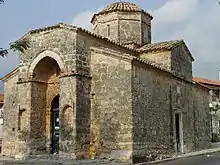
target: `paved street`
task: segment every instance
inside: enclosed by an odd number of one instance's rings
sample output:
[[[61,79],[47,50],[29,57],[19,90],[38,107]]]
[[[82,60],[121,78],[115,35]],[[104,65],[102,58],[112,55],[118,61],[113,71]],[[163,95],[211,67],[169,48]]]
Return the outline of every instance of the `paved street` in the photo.
[[[122,165],[124,164],[120,164],[105,160],[77,160],[79,161],[73,160],[49,160],[44,159],[26,160],[19,160],[15,161],[11,160],[1,160],[0,158],[0,165]]]
[[[84,160],[78,161],[63,160],[65,161],[54,160],[50,160],[40,159],[20,161],[6,160],[1,160],[1,157],[0,159],[0,165],[33,165],[31,164],[40,165],[87,165],[85,164],[92,165],[123,165],[121,164],[117,164],[115,163],[102,160],[92,160],[88,161]],[[187,158],[182,158],[175,160],[162,163],[152,164],[153,165],[220,165],[220,152],[215,153],[209,154],[208,154],[200,156],[196,156]],[[148,165],[148,163],[145,164]]]
[[[190,157],[191,158],[186,158],[178,159],[173,161],[165,162],[166,163],[152,164],[155,165],[220,165],[220,152],[217,153],[207,154],[206,155]]]

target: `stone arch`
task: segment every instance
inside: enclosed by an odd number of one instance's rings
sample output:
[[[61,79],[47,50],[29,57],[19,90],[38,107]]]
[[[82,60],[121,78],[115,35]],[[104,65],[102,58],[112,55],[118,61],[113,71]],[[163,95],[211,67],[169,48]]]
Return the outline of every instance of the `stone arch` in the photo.
[[[46,50],[44,51],[37,56],[32,62],[29,68],[29,72],[28,70],[29,75],[33,75],[34,70],[36,66],[43,58],[48,57],[53,58],[57,63],[60,68],[61,72],[64,72],[65,70],[65,66],[62,58],[56,53],[49,50]]]
[[[72,138],[71,136],[73,132],[74,122],[75,118],[74,117],[74,109],[73,107],[69,105],[65,105],[63,109],[62,108],[61,116],[62,132],[63,140],[68,140]]]
[[[26,121],[25,121],[27,117],[27,113],[26,109],[22,108],[24,109],[19,109],[18,118],[18,131],[24,131],[22,130],[26,127],[25,126]]]
[[[59,122],[59,119],[57,121],[57,116],[59,117],[59,111],[56,110],[59,108],[57,105],[53,118],[51,116],[51,103],[54,98],[55,97],[60,94],[60,82],[59,77],[61,72],[65,69],[64,64],[60,56],[53,52],[46,50],[38,55],[33,61],[29,69],[29,75],[32,80],[31,85],[31,101],[30,122],[30,129],[31,145],[33,145],[30,152],[33,154],[42,154],[48,152],[55,152],[57,148],[58,140],[53,136],[55,131],[56,131],[58,126],[55,126],[54,120]],[[52,132],[52,127],[53,129],[54,132]]]
[[[62,120],[63,121],[62,124],[65,125],[69,123],[71,123],[72,125],[73,119],[74,110],[73,107],[69,105],[65,105],[63,109],[61,114]]]

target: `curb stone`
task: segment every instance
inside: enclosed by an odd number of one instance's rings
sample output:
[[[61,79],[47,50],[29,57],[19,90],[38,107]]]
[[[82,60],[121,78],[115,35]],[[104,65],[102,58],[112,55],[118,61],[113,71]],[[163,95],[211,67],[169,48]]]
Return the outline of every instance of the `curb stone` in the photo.
[[[136,164],[137,165],[149,165],[159,163],[163,163],[179,159],[184,158],[188,158],[190,157],[202,155],[212,153],[219,152],[220,150],[220,148],[213,148],[215,149],[200,150],[202,151],[193,152],[185,154],[179,155],[174,157],[161,160],[151,161],[152,162],[147,162]]]

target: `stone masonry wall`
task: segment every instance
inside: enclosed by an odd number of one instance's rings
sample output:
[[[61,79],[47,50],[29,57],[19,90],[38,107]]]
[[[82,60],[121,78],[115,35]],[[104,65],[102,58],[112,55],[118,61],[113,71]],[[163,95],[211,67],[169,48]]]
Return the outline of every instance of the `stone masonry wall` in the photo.
[[[186,50],[185,46],[182,45],[176,48],[171,51],[162,51],[158,52],[144,53],[139,56],[142,58],[144,58],[154,62],[158,65],[169,70],[174,72],[179,76],[189,81],[193,80],[192,79],[192,60],[190,56]]]
[[[99,157],[109,157],[122,160],[131,161],[132,145],[132,132],[131,99],[131,66],[130,62],[101,52],[93,52],[91,55],[91,63],[92,85],[92,104],[91,115],[92,119],[91,132],[92,138],[91,152],[95,155]]]
[[[118,21],[117,19],[118,15],[117,13],[113,13],[109,15],[98,16],[96,21],[94,25],[93,26],[93,32],[98,35],[108,38],[117,42],[119,42],[118,35],[119,35],[118,30]],[[108,34],[108,28],[110,29]]]
[[[169,70],[171,70],[171,52],[169,51],[162,51],[164,52],[160,52],[148,53],[140,54],[140,58],[143,58],[156,63],[158,65]]]
[[[131,161],[132,153],[135,157],[150,154],[149,150],[153,152],[160,150],[160,154],[169,153],[173,153],[175,149],[175,139],[174,122],[173,115],[177,112],[183,114],[184,151],[190,151],[194,147],[194,129],[196,125],[198,131],[202,131],[207,128],[200,127],[200,120],[196,123],[193,122],[195,115],[204,119],[208,116],[201,111],[197,114],[191,109],[194,104],[194,109],[203,108],[204,105],[199,107],[199,102],[192,104],[192,87],[183,81],[174,78],[169,74],[146,65],[136,62],[132,69],[131,60],[128,55],[138,55],[134,52],[102,40],[81,31],[76,32],[73,30],[53,29],[46,32],[40,32],[29,36],[31,43],[31,48],[24,53],[21,52],[18,77],[10,79],[6,84],[6,112],[6,121],[5,134],[3,135],[3,153],[20,156],[27,155],[32,151],[32,144],[39,147],[36,151],[44,151],[48,144],[46,141],[48,137],[49,127],[45,126],[49,124],[48,113],[50,102],[55,95],[60,94],[60,129],[59,155],[64,156],[83,158],[88,157],[88,152],[90,152],[90,156],[105,157],[109,157]],[[57,62],[60,68],[59,83],[55,84],[50,84],[46,86],[37,82],[32,82],[34,74],[30,75],[31,64],[40,56],[43,51],[49,56],[53,53],[61,59]],[[10,135],[11,136],[10,143],[4,141]],[[33,141],[38,137],[40,142]],[[177,87],[179,87],[181,92],[177,92]],[[14,85],[18,79],[18,86]],[[13,152],[9,149],[16,148]],[[200,94],[198,90],[195,95]],[[38,125],[43,121],[43,125]],[[17,93],[11,90],[17,90]],[[13,101],[17,98],[17,102]]]
[[[42,52],[49,56],[53,56],[53,53],[60,57],[60,61],[56,61],[59,65],[60,68],[63,75],[67,75],[71,72],[75,70],[76,66],[76,50],[75,46],[76,40],[76,33],[73,31],[61,29],[53,29],[46,32],[40,32],[26,37],[30,40],[31,46],[26,52],[20,54],[20,61],[19,66],[20,72],[18,76],[19,82],[19,94],[28,101],[23,103],[20,99],[18,102],[25,110],[26,108],[27,116],[26,120],[27,126],[25,132],[29,134],[30,129],[31,131],[30,139],[18,139],[18,143],[22,145],[19,146],[26,146],[26,148],[24,147],[17,148],[17,153],[21,158],[24,154],[28,154],[27,149],[33,153],[40,153],[44,152],[48,153],[50,152],[49,148],[48,136],[50,139],[50,112],[47,111],[52,108],[47,106],[52,104],[48,102],[54,98],[49,98],[60,93],[53,94],[59,90],[58,86],[53,86],[52,82],[53,76],[52,79],[47,81],[51,84],[44,88],[42,85],[37,85],[28,81],[33,80],[34,74],[30,75],[29,70],[30,72],[31,65],[39,56]],[[65,94],[70,89],[63,86],[63,90],[65,90],[60,97],[62,97],[62,101],[60,102],[61,112],[62,113],[63,108],[70,106],[74,109],[73,104],[74,100],[73,96],[70,97],[72,99],[71,104],[67,102],[69,97]],[[70,139],[68,142],[68,148],[63,151],[69,151],[69,155],[74,156],[73,148],[71,145],[75,143],[75,139]],[[65,144],[65,140],[61,145],[61,155],[62,153],[62,148]],[[39,132],[42,136],[37,138],[42,140],[36,140],[36,136],[39,136]],[[42,92],[48,97],[39,97],[39,95],[43,96]],[[62,84],[64,84],[65,79],[61,78]],[[75,91],[76,86],[76,82],[74,87],[70,87]],[[40,112],[37,116],[37,114],[33,112],[37,112],[41,108]],[[71,129],[75,129],[72,122]],[[39,74],[44,74],[44,71],[40,71]],[[38,132],[38,135],[34,136],[32,135]],[[74,83],[71,80],[70,84],[74,85]],[[38,128],[39,124],[43,128]],[[62,133],[66,131],[61,130]],[[40,107],[37,105],[42,105]],[[43,116],[40,117],[39,114]],[[27,138],[30,136],[25,136]],[[71,148],[71,151],[68,150]],[[44,81],[44,83],[48,83]],[[51,90],[50,92],[47,90]],[[44,124],[40,124],[41,122]]]
[[[32,82],[31,100],[31,104],[30,123],[30,143],[29,147],[30,147],[31,154],[41,154],[46,152],[46,127],[47,129],[46,120],[46,109],[47,97],[46,93],[47,89],[47,85],[46,83],[42,83],[34,82],[33,84]]]
[[[76,92],[77,97],[76,98],[76,108],[77,106],[76,113],[76,142],[75,146],[76,148],[76,152],[77,158],[89,158],[90,137],[90,128],[91,120],[90,116],[91,110],[90,96],[91,86],[91,78],[87,77],[88,78],[82,77],[77,77]]]
[[[151,43],[151,21],[149,17],[139,12],[128,12],[130,13],[124,12],[113,12],[106,14],[97,16],[94,22],[93,31],[97,34],[110,39],[116,42],[123,44],[129,42],[134,42],[140,45],[145,45],[143,44]]]
[[[134,42],[140,45],[144,44],[141,42],[143,41],[142,37],[146,37],[147,39],[147,36],[142,35],[142,24],[140,20],[141,20],[141,14],[139,13],[128,13],[130,14],[125,13],[121,13],[120,15],[119,13],[119,23],[118,21],[119,27],[119,39],[120,43],[124,43],[133,41]],[[147,29],[143,29],[146,30],[147,32]]]
[[[19,75],[19,80],[24,81],[28,79],[28,70],[30,66],[33,61],[38,55],[46,50],[47,50],[51,51],[60,55],[65,65],[66,69],[70,71],[75,69],[76,63],[75,64],[76,54],[76,46],[75,48],[76,40],[76,33],[73,31],[62,29],[55,29],[48,31],[44,32],[40,32],[27,37],[30,41],[31,47],[23,53],[20,54],[20,56],[19,67],[21,71]]]
[[[186,50],[185,45],[184,47],[183,45],[176,48],[172,51],[171,62],[171,70],[175,71],[175,72],[181,76],[183,76],[183,78],[189,81],[193,80],[192,79],[192,60],[190,56]]]
[[[201,144],[207,143],[208,135],[202,132],[206,132],[210,128],[204,123],[195,125],[196,119],[194,113],[200,109],[200,112],[197,117],[209,121],[206,110],[204,98],[201,101],[202,105],[194,104],[194,97],[198,98],[202,92],[204,97],[209,94],[199,89],[200,94],[198,93],[193,93],[194,88],[193,84],[181,81],[167,73],[146,65],[141,64],[138,62],[133,62],[133,83],[132,87],[133,109],[133,151],[134,161],[151,154],[153,156],[158,157],[162,155],[169,155],[177,152],[177,147],[175,127],[175,114],[181,114],[182,118],[183,148],[182,147],[183,152],[188,152],[201,149],[196,146],[195,141],[196,132],[195,131],[196,127],[205,137],[201,139],[197,142]],[[208,145],[203,145],[204,149]]]
[[[19,106],[18,112],[15,111],[10,114],[14,114],[19,113],[19,115],[20,121],[16,120],[17,123],[22,123],[21,128],[16,130],[17,136],[16,147],[14,156],[17,158],[24,158],[29,155],[30,151],[29,149],[30,139],[30,126],[31,106],[31,97],[32,83],[30,82],[24,83],[18,82],[18,90],[17,95],[19,96],[18,98],[18,102],[17,102]],[[14,95],[14,94],[15,93],[11,94]]]
[[[100,58],[95,56],[92,49],[95,48],[102,50],[99,54],[109,56],[113,51],[118,57],[123,56],[128,57],[128,54],[135,55],[135,53],[124,48],[109,44],[109,43],[91,36],[87,34],[82,32],[78,32],[77,35],[77,50],[76,48],[78,62],[77,67],[78,72],[82,73],[86,73],[92,77],[92,88],[89,94],[91,101],[91,119],[90,123],[92,123],[91,129],[90,152],[91,157],[95,156],[108,157],[119,158],[119,153],[121,159],[130,159],[131,149],[131,140],[129,136],[129,131],[130,127],[126,128],[125,132],[122,131],[121,135],[116,135],[119,130],[115,130],[120,124],[116,122],[122,118],[124,112],[129,109],[129,105],[126,107],[119,105],[129,100],[123,98],[120,99],[115,97],[117,93],[117,88],[121,88],[123,83],[126,79],[126,84],[129,85],[131,76],[128,69],[126,69],[127,77],[125,76],[124,63],[121,67],[118,61],[112,57],[111,58],[103,57],[103,61],[98,59]],[[83,99],[89,101],[87,93],[82,92],[79,96],[85,97],[87,99]],[[129,97],[129,91],[122,92],[125,96]],[[104,122],[109,119],[109,123],[112,123],[112,127],[108,124]],[[114,99],[108,105],[106,101],[110,99]],[[120,108],[121,115],[118,116],[117,112]],[[116,103],[115,108],[113,109],[109,108]],[[131,124],[128,118],[127,125],[131,125]],[[108,133],[113,129],[113,135]],[[115,87],[114,89],[110,89],[113,84]],[[116,70],[117,67],[122,68],[121,70]],[[85,78],[84,82],[90,83]],[[124,125],[124,117],[121,125]],[[125,134],[126,139],[122,139],[124,135]],[[120,136],[120,138],[116,138],[115,135]],[[114,74],[119,75],[118,79]],[[99,130],[99,126],[104,126]],[[128,89],[131,87],[125,85]],[[121,61],[125,60],[121,57]],[[108,81],[104,79],[111,79]],[[117,80],[113,80],[114,77]],[[126,116],[130,116],[127,113]],[[123,87],[122,91],[125,90]],[[114,60],[116,62],[114,65]],[[105,73],[107,71],[110,73]],[[94,87],[94,82],[96,82]],[[121,145],[116,145],[119,143]],[[98,72],[96,71],[98,68]],[[107,146],[111,146],[110,148]]]
[[[13,77],[4,83],[4,90],[8,92],[5,92],[4,95],[4,113],[3,120],[4,118],[3,133],[2,151],[2,155],[5,155],[12,156],[15,154],[16,136],[16,131],[18,123],[17,124],[18,112],[18,94],[17,85],[18,77],[19,76],[15,75]]]
[[[17,122],[21,122],[24,127],[24,129],[17,131],[18,137],[16,152],[17,157],[27,156],[31,152],[36,153],[36,150],[32,146],[34,143],[37,148],[38,144],[33,138],[34,131],[30,134],[30,130],[34,130],[34,125],[38,126],[37,122],[42,122],[34,117],[33,113],[38,111],[36,104],[45,105],[45,100],[38,97],[39,93],[46,88],[34,85],[36,80],[32,78],[36,76],[35,69],[38,64],[46,55],[52,58],[56,56],[59,60],[57,62],[61,71],[60,80],[60,115],[67,116],[67,112],[71,114],[68,116],[73,116],[69,123],[61,121],[60,122],[68,125],[69,130],[63,127],[61,127],[61,131],[60,148],[60,155],[65,156],[76,157],[74,149],[78,151],[82,148],[83,152],[88,149],[88,145],[87,145],[89,137],[88,133],[88,129],[85,129],[88,125],[90,119],[85,118],[85,124],[78,121],[76,121],[76,110],[78,109],[83,112],[86,112],[84,117],[88,115],[90,102],[89,97],[90,94],[87,89],[84,89],[84,85],[89,86],[90,82],[88,79],[90,72],[89,66],[90,56],[90,47],[95,46],[108,47],[116,50],[118,49],[122,52],[133,52],[123,48],[110,44],[107,42],[88,35],[87,33],[81,32],[83,37],[79,33],[77,38],[73,29],[73,31],[62,29],[52,29],[47,31],[39,32],[27,36],[31,43],[31,47],[24,53],[20,53],[20,58],[18,80],[18,88],[19,98],[18,103],[24,113],[22,112],[26,118],[22,117],[20,118],[26,121],[13,120]],[[45,138],[39,142],[40,150],[42,151],[46,149],[41,144],[50,136],[48,124],[50,123],[48,109],[49,102],[47,102],[46,106],[42,107],[42,112],[45,116],[41,119],[46,122],[47,127],[41,129],[35,128],[40,131]],[[82,135],[78,130],[78,136],[76,132],[77,128],[86,130],[84,135],[86,139],[82,140],[78,138],[79,146],[75,147],[77,137]],[[65,139],[64,136],[70,130],[72,131],[68,133],[74,138]],[[50,84],[48,87],[53,91],[58,91],[51,88],[53,88]],[[50,93],[47,88],[47,97],[53,97],[48,95]],[[11,115],[16,114],[14,110],[13,112],[10,112]],[[83,77],[80,79],[76,79],[73,77]],[[46,142],[46,148],[50,145]],[[42,70],[38,73],[44,73]],[[36,66],[32,65],[36,62]],[[76,94],[77,90],[80,94]],[[8,104],[12,104],[9,100]],[[34,122],[30,120],[34,118]],[[48,149],[45,153],[49,153]],[[76,50],[76,44],[78,45]],[[46,83],[44,79],[42,81]],[[40,87],[41,89],[36,91]],[[80,146],[85,145],[86,147]],[[80,104],[82,102],[83,106]],[[52,99],[48,99],[48,101]]]
[[[160,71],[156,70],[138,63],[133,62],[132,91],[132,95],[133,119],[133,157],[134,161],[151,154],[164,154],[173,152],[172,131],[172,115],[173,113],[171,107],[171,91],[170,80],[168,77],[161,75]],[[159,151],[161,153],[156,153]]]
[[[61,78],[60,83],[60,127],[61,131],[59,145],[59,155],[62,157],[76,158],[75,150],[76,148],[76,112],[77,108],[76,103],[76,88],[77,82],[76,77],[72,76],[70,77],[65,77]]]
[[[211,116],[209,107],[208,92],[209,92],[207,88],[206,91],[204,88],[199,85],[196,85],[196,88],[193,88],[194,107],[195,111],[195,148],[200,149],[204,149],[209,147],[210,146],[211,138],[211,126],[210,122],[211,120]],[[204,89],[201,89],[202,88]]]

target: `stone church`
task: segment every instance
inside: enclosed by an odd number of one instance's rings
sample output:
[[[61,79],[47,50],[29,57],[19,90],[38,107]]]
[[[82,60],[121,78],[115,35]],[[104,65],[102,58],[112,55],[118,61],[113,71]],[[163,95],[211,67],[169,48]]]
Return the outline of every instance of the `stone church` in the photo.
[[[101,11],[92,17],[93,32],[77,27],[62,23],[29,31],[20,40],[25,39],[29,40],[31,45],[29,49],[20,54],[19,66],[13,71],[2,78],[4,82],[5,99],[4,114],[4,128],[2,150],[2,155],[24,158],[31,155],[56,154],[61,158],[87,159],[108,158],[129,162],[136,162],[140,159],[144,159],[150,155],[172,155],[178,153],[185,153],[206,148],[210,145],[210,133],[208,89],[192,81],[192,63],[194,59],[183,40],[170,41],[151,43],[151,22],[153,17],[135,4],[127,2],[118,2],[109,5]]]

